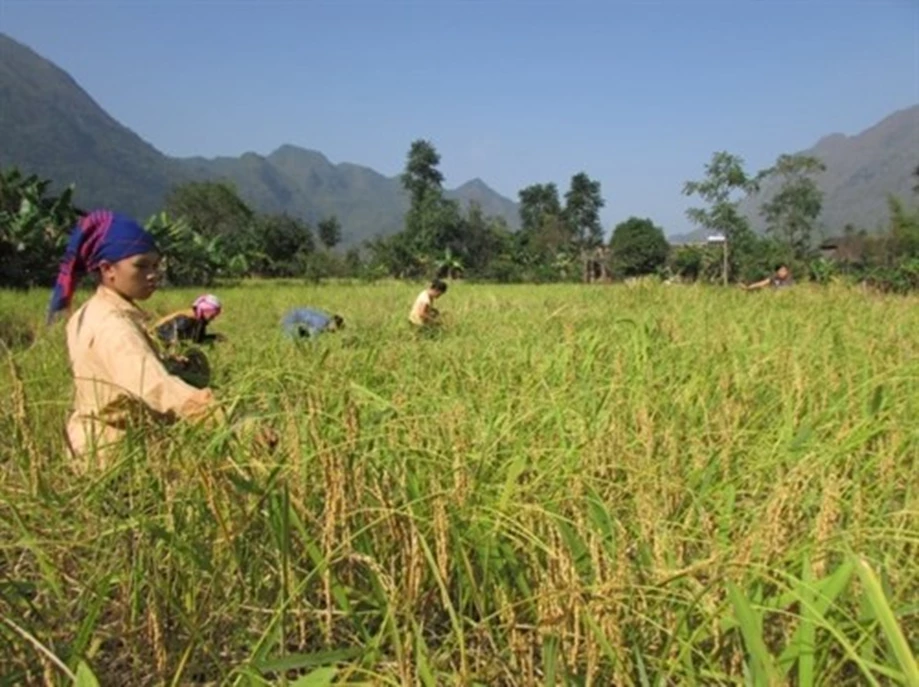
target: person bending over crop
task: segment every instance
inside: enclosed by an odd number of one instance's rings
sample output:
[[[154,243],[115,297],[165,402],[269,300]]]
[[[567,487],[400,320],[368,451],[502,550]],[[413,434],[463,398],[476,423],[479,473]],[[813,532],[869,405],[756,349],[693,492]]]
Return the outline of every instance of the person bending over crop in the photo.
[[[447,284],[439,279],[435,279],[429,286],[418,295],[413,305],[409,314],[409,321],[414,325],[418,327],[426,327],[438,325],[440,322],[440,313],[434,306],[434,302],[447,292]]]
[[[149,299],[157,288],[160,257],[151,235],[134,220],[107,210],[97,210],[82,218],[71,235],[50,300],[48,319],[50,324],[62,311],[69,311],[73,295],[80,278],[87,273],[98,273],[99,285],[95,293],[70,317],[66,327],[68,352],[75,384],[73,411],[66,425],[67,444],[75,457],[82,457],[94,450],[101,456],[124,435],[126,428],[141,419],[172,423],[182,419],[199,422],[223,415],[210,389],[194,387],[169,373],[145,327],[146,314],[135,303]],[[276,439],[269,430],[260,437],[271,446]]]
[[[764,288],[780,288],[790,286],[794,284],[794,280],[786,264],[782,263],[776,266],[775,272],[772,276],[749,285],[743,284],[740,287],[745,290],[756,290]]]
[[[303,307],[289,310],[282,319],[281,325],[287,335],[295,339],[312,338],[323,332],[334,332],[344,328],[344,320],[339,314],[332,315],[319,310]]]
[[[199,344],[223,340],[223,336],[219,334],[207,334],[207,328],[222,311],[221,301],[215,295],[206,294],[196,298],[191,307],[169,314],[155,323],[152,328],[158,340],[166,346],[173,346],[181,342],[189,342]]]

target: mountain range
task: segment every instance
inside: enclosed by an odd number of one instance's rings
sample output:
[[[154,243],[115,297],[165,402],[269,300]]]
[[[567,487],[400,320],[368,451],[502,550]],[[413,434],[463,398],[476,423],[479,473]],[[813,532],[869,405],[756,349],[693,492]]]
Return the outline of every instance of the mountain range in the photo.
[[[891,194],[907,199],[914,197],[912,190],[918,180],[912,176],[919,165],[919,104],[893,113],[875,125],[853,136],[836,133],[824,137],[814,146],[800,153],[818,158],[826,165],[826,171],[817,176],[817,182],[824,195],[822,212],[820,221],[826,229],[838,231],[848,224],[871,231],[887,221],[888,211],[887,197]],[[757,211],[760,204],[775,191],[775,184],[767,184],[762,190],[760,196],[748,199],[740,206],[751,218],[755,229],[764,229],[764,223]]]
[[[401,229],[409,202],[398,177],[388,177],[367,167],[349,163],[332,164],[322,153],[286,144],[266,156],[249,152],[239,157],[179,158],[167,156],[106,113],[66,72],[7,35],[0,34],[0,168],[17,166],[21,171],[53,180],[57,185],[76,184],[76,204],[87,207],[108,206],[144,219],[162,208],[163,200],[174,185],[189,181],[231,180],[242,199],[259,212],[286,213],[314,223],[334,213],[342,224],[344,244],[353,244],[377,235],[388,235]],[[503,217],[514,229],[520,224],[517,204],[492,189],[478,177],[444,193],[464,205],[475,201],[486,215]]]
[[[836,133],[821,138],[814,146],[798,153],[819,158],[827,169],[816,177],[817,184],[824,195],[819,223],[823,236],[839,235],[847,224],[873,232],[883,227],[889,219],[888,198],[890,194],[909,200],[916,197],[912,190],[919,180],[912,175],[919,165],[919,104],[895,112],[864,131],[852,136]],[[776,192],[776,183],[766,180],[758,194],[746,197],[740,204],[740,209],[750,220],[755,231],[765,231],[765,223],[759,211],[761,205]],[[674,242],[685,242],[703,239],[708,232],[699,230],[670,239]]]
[[[76,184],[76,202],[83,207],[107,206],[144,218],[159,210],[167,193],[176,184],[194,180],[230,180],[242,199],[259,212],[287,213],[314,223],[326,216],[335,214],[342,224],[344,243],[354,245],[365,239],[399,231],[409,201],[397,177],[387,177],[366,166],[348,163],[333,164],[320,152],[286,144],[266,156],[250,152],[237,157],[181,158],[167,156],[106,113],[67,72],[0,32],[0,168],[14,167],[53,180],[57,185]],[[887,221],[887,194],[912,197],[913,171],[919,163],[919,109],[918,105],[894,113],[866,130],[851,137],[838,133],[824,137],[803,153],[820,157],[828,168],[817,180],[825,195],[821,220],[826,234],[839,233],[846,224],[873,230]],[[444,194],[465,204],[475,200],[487,215],[504,217],[513,229],[519,226],[518,205],[476,178]],[[758,209],[775,189],[767,184],[759,195],[744,200],[740,207],[759,231],[764,227]],[[676,242],[701,238],[705,232],[669,237]]]

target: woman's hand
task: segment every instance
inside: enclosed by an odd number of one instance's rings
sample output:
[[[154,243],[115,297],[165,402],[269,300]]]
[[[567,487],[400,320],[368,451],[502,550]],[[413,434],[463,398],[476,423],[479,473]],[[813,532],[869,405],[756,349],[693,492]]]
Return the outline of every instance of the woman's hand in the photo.
[[[274,429],[255,417],[244,417],[231,425],[233,433],[239,440],[247,440],[251,439],[252,447],[257,450],[272,452],[276,449],[279,442],[279,435]]]

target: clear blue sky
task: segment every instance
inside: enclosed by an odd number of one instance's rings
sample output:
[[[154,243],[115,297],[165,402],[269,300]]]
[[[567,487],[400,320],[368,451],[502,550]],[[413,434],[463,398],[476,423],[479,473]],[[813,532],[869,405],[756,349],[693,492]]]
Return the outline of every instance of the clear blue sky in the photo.
[[[723,149],[742,155],[753,170],[769,165],[778,154],[808,148],[826,133],[858,133],[894,111],[919,103],[919,0],[729,0],[587,1],[379,0],[347,1],[84,1],[0,0],[0,29],[64,68],[114,117],[164,152],[175,156],[266,154],[285,142],[319,150],[334,162],[357,162],[391,176],[400,172],[412,139],[429,138],[438,149],[449,188],[476,176],[513,200],[526,184],[554,181],[564,193],[571,175],[583,170],[603,184],[605,230],[630,215],[649,216],[672,234],[691,229],[683,213],[690,201],[680,194],[684,180],[698,178],[712,152]]]

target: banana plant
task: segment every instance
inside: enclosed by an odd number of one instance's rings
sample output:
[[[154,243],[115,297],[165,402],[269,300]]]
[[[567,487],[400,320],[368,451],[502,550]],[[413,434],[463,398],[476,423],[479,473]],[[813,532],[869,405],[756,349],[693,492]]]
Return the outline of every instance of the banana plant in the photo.
[[[0,286],[25,287],[50,284],[71,228],[81,213],[73,204],[73,185],[56,196],[48,195],[51,180],[44,180],[35,175],[24,176],[17,168],[0,173],[0,266]]]
[[[436,272],[438,277],[444,277],[452,279],[460,278],[464,271],[464,266],[458,256],[448,247],[437,264]]]
[[[189,222],[181,217],[173,219],[163,210],[149,218],[145,226],[155,238],[163,259],[163,270],[166,282],[173,285],[208,285],[229,266],[229,261],[225,255],[219,238],[211,238],[203,236],[192,228]]]

